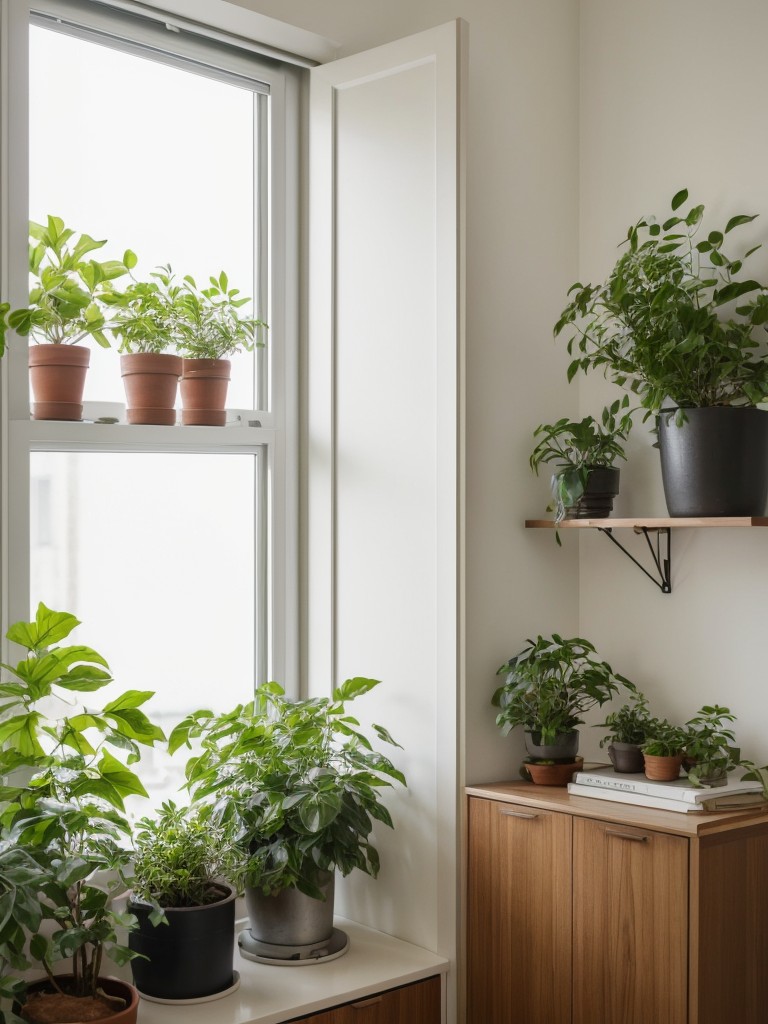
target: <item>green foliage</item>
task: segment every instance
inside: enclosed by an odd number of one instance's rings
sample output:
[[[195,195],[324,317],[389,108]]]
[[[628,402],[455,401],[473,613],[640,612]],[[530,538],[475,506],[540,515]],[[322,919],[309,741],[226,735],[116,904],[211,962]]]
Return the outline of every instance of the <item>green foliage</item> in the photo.
[[[638,690],[633,690],[630,695],[629,702],[616,711],[608,714],[603,722],[598,725],[611,731],[599,742],[601,747],[613,742],[635,744],[639,745],[644,742],[653,721],[649,711],[647,698]]]
[[[253,701],[221,716],[205,709],[190,714],[173,730],[169,743],[172,752],[193,739],[201,740],[202,752],[187,763],[187,785],[195,801],[211,803],[213,820],[222,824],[235,838],[241,863],[237,883],[244,881],[268,894],[293,886],[315,898],[323,897],[317,883],[318,872],[338,868],[344,876],[356,868],[376,877],[379,867],[378,853],[369,841],[374,819],[392,828],[391,816],[381,801],[380,790],[396,781],[405,784],[404,775],[376,749],[344,705],[378,685],[377,681],[358,677],[345,681],[330,698],[289,700],[276,682],[258,687]],[[398,746],[383,726],[372,726],[380,741]]]
[[[129,858],[126,840],[132,830],[125,813],[125,797],[147,793],[130,765],[139,759],[140,747],[165,738],[140,709],[153,693],[129,690],[99,710],[80,708],[60,718],[49,718],[44,711],[54,697],[64,698],[68,710],[76,693],[92,693],[112,682],[106,660],[92,648],[80,645],[59,646],[80,622],[70,613],[53,611],[40,604],[34,621],[17,623],[8,630],[7,639],[27,649],[27,656],[16,665],[1,664],[10,678],[0,683],[2,705],[0,771],[9,781],[0,789],[2,841],[23,856],[25,895],[17,890],[0,936],[18,928],[30,936],[29,954],[51,977],[53,963],[69,958],[79,994],[93,994],[105,950],[119,964],[134,955],[117,941],[118,928],[132,925],[133,918],[112,910],[110,897],[125,887],[125,871]],[[38,930],[36,898],[43,918],[55,922],[50,939]],[[114,881],[100,884],[93,872],[106,872]]]
[[[688,770],[688,777],[695,785],[710,777],[722,776],[742,764],[738,750],[735,746],[735,737],[733,731],[725,723],[734,722],[735,718],[729,708],[717,705],[705,705],[686,723],[687,735],[685,746],[686,757],[695,762]]]
[[[176,322],[178,317],[177,300],[182,290],[180,286],[174,284],[170,268],[161,267],[150,274],[151,281],[132,281],[125,289],[111,288],[105,293],[104,302],[114,310],[109,328],[120,340],[119,351],[123,353],[162,353],[175,345]]]
[[[573,357],[568,370],[569,381],[578,372],[601,368],[609,379],[637,394],[648,415],[659,411],[668,401],[680,409],[724,405],[755,405],[768,397],[768,361],[754,336],[755,329],[768,324],[768,293],[758,281],[738,278],[744,262],[759,245],[733,260],[724,253],[725,237],[733,230],[754,220],[756,215],[732,216],[723,230],[712,230],[698,241],[705,207],[698,205],[682,211],[689,198],[685,189],[672,199],[672,215],[660,225],[654,217],[643,218],[627,230],[626,248],[603,285],[575,283],[568,292],[572,297],[555,326],[554,334],[568,334],[567,350]]]
[[[614,671],[608,663],[597,658],[594,646],[582,638],[565,639],[554,633],[550,639],[539,635],[535,641],[529,639],[525,648],[499,668],[497,674],[505,674],[504,684],[496,690],[491,703],[500,709],[495,721],[505,735],[515,726],[522,725],[526,730],[540,732],[542,744],[552,743],[558,734],[569,732],[583,722],[583,715],[595,706],[601,706],[613,697],[622,685],[634,692],[634,684]]]
[[[540,424],[534,432],[534,438],[540,438],[529,459],[530,467],[536,474],[543,463],[555,463],[555,472],[552,477],[552,489],[556,523],[564,518],[567,509],[576,506],[585,491],[591,470],[596,467],[611,467],[617,458],[627,459],[622,442],[626,441],[632,426],[632,411],[628,411],[629,397],[625,395],[622,400],[617,400],[603,409],[599,423],[591,415],[575,423],[563,417],[554,424]]]
[[[683,754],[688,737],[686,729],[671,724],[665,719],[652,718],[647,728],[646,739],[642,746],[643,753],[655,756],[677,756]]]
[[[214,885],[215,879],[228,871],[232,861],[230,843],[221,824],[212,820],[210,806],[200,805],[194,809],[179,807],[170,801],[163,804],[159,816],[140,820],[135,827],[132,888],[136,897],[154,906],[158,920],[163,917],[161,908],[199,907],[221,899],[221,890]]]
[[[98,261],[88,255],[106,245],[106,240],[97,241],[85,233],[77,237],[72,229],[66,227],[60,217],[48,216],[46,226],[30,221],[29,269],[33,279],[28,306],[11,312],[6,307],[0,318],[4,325],[6,312],[8,325],[22,336],[31,335],[34,340],[51,344],[75,344],[90,336],[104,347],[110,347],[104,332],[106,324],[102,299],[111,282],[128,272],[136,263],[136,255],[128,249],[121,260]],[[2,351],[3,334],[0,330],[0,355]]]

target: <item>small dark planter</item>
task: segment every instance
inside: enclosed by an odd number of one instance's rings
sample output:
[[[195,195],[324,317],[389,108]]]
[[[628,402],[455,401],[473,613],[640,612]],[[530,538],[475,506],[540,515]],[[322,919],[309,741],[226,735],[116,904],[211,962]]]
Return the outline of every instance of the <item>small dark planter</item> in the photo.
[[[608,754],[616,773],[642,773],[644,769],[644,757],[639,745],[614,741],[608,748]]]
[[[541,744],[541,733],[534,731],[525,731],[525,746],[530,758],[566,763],[574,761],[578,752],[579,734],[576,729],[571,732],[557,735],[552,743],[546,744]]]
[[[189,999],[212,995],[232,986],[235,930],[235,893],[227,886],[217,886],[223,897],[217,902],[200,907],[166,908],[167,924],[153,925],[149,919],[151,906],[131,896],[127,909],[138,918],[138,927],[129,933],[129,947],[150,959],[135,958],[131,963],[135,985],[141,993],[161,999]]]
[[[579,519],[604,518],[609,517],[613,509],[613,500],[619,494],[620,471],[617,467],[594,466],[590,468],[584,492],[575,506],[566,507],[565,519]]]
[[[753,408],[712,407],[686,410],[687,421],[680,427],[675,426],[674,415],[666,410],[657,418],[663,484],[669,515],[676,517],[764,516],[768,497],[768,412]]]

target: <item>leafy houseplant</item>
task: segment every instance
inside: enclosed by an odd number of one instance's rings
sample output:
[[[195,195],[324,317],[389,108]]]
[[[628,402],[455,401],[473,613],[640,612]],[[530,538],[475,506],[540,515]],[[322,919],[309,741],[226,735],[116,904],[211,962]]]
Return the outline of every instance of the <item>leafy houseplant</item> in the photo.
[[[0,684],[5,717],[0,724],[0,771],[6,777],[20,771],[32,776],[26,781],[9,782],[1,789],[4,806],[0,819],[4,840],[28,854],[27,892],[39,894],[42,917],[54,923],[50,938],[36,927],[36,916],[23,901],[13,904],[5,928],[12,922],[29,937],[29,956],[45,970],[50,991],[34,996],[34,1001],[104,1000],[113,1011],[126,997],[113,998],[115,983],[104,983],[99,974],[105,953],[120,964],[134,955],[118,940],[118,928],[131,927],[135,919],[112,908],[109,898],[124,887],[129,854],[124,841],[131,833],[124,802],[127,796],[147,794],[130,765],[140,758],[140,747],[164,738],[140,708],[153,694],[129,690],[99,710],[83,709],[59,719],[47,718],[43,708],[55,696],[70,701],[74,693],[97,691],[112,681],[106,661],[96,651],[83,645],[58,646],[79,623],[72,614],[48,610],[41,602],[34,621],[17,623],[8,630],[7,639],[25,648],[28,655],[16,665],[2,664],[10,679]],[[53,974],[54,963],[70,959],[72,976],[59,979]],[[36,1019],[29,997],[25,1017]],[[112,882],[99,881],[96,872],[111,876]],[[125,760],[115,755],[124,750]]]
[[[665,719],[652,718],[648,726],[645,741],[641,747],[643,753],[645,774],[650,779],[662,781],[670,781],[678,778],[687,742],[687,730],[671,724]]]
[[[597,285],[575,283],[569,291],[571,299],[555,326],[555,335],[568,334],[567,350],[573,357],[568,369],[569,380],[578,372],[601,368],[609,379],[635,393],[648,415],[661,413],[659,427],[665,489],[671,515],[761,515],[765,507],[768,475],[761,476],[742,484],[731,481],[735,446],[749,448],[757,466],[768,465],[768,425],[765,414],[753,408],[768,396],[768,360],[754,333],[768,322],[768,292],[757,280],[739,278],[744,262],[759,246],[734,259],[724,253],[727,234],[755,219],[755,215],[734,215],[722,230],[714,229],[697,241],[705,209],[699,204],[683,212],[689,194],[684,188],[672,198],[672,215],[660,224],[653,218],[642,218],[627,230],[626,248],[604,283]],[[680,477],[692,475],[691,464],[707,481],[722,470],[724,481],[710,487],[714,494],[680,492]],[[679,477],[673,469],[681,451],[688,465]],[[707,454],[699,456],[698,431],[707,431],[701,442]],[[717,497],[725,488],[735,493]],[[723,441],[725,430],[735,432]]]
[[[535,429],[534,438],[540,438],[529,459],[531,469],[538,474],[539,468],[543,463],[553,463],[552,489],[556,523],[564,518],[605,517],[611,513],[613,498],[618,492],[618,469],[612,468],[616,458],[626,458],[622,442],[626,441],[632,424],[628,395],[602,410],[600,422],[589,416],[576,423],[563,418],[552,424],[542,424]]]
[[[610,731],[600,741],[601,748],[609,743],[608,751],[612,764],[617,772],[635,773],[643,771],[643,756],[639,746],[644,742],[653,720],[650,715],[647,698],[637,690],[632,690],[629,701],[617,711],[609,713],[600,725]]]
[[[522,725],[526,732],[526,744],[529,754],[535,758],[573,760],[578,749],[577,725],[583,724],[583,716],[587,711],[608,701],[624,686],[634,687],[629,681],[615,672],[608,663],[598,658],[594,646],[582,638],[565,639],[554,633],[549,639],[540,635],[534,640],[528,640],[526,647],[500,667],[497,673],[505,675],[504,683],[493,693],[492,704],[500,709],[495,721],[505,735],[515,726]]]
[[[187,764],[187,784],[195,801],[212,802],[214,818],[233,831],[241,863],[237,877],[245,882],[251,913],[260,893],[271,899],[291,890],[320,901],[332,882],[334,868],[346,875],[356,868],[374,877],[379,871],[379,855],[370,840],[374,819],[392,828],[391,816],[381,800],[381,789],[406,780],[388,758],[376,751],[346,707],[347,702],[358,698],[379,684],[376,680],[357,677],[346,681],[328,698],[290,700],[276,682],[258,687],[253,701],[221,716],[205,709],[192,713],[172,731],[169,743],[172,752],[195,737],[201,741],[202,752]],[[381,725],[372,726],[379,740],[397,745]],[[330,898],[324,912],[328,921],[332,930],[332,905]],[[251,917],[251,931],[261,927]]]
[[[129,933],[129,947],[138,955],[131,963],[135,983],[143,994],[166,999],[187,999],[203,997],[225,990],[232,986],[235,915],[235,891],[220,880],[231,860],[229,843],[222,827],[211,820],[210,807],[201,805],[194,811],[167,801],[156,818],[143,818],[135,827],[132,890],[128,908],[137,918],[137,928]]]
[[[734,732],[725,723],[735,722],[735,717],[727,707],[716,705],[705,705],[686,723],[687,735],[685,746],[685,761],[688,777],[694,784],[716,785],[725,782],[727,774],[742,763],[735,742]]]

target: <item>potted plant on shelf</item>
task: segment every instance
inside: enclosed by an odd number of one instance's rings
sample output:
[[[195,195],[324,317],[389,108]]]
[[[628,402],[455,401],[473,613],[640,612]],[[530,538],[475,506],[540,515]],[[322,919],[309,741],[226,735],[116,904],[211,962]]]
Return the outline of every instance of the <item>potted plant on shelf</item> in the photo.
[[[370,691],[379,681],[359,677],[346,680],[329,698],[290,700],[276,682],[259,685],[253,701],[221,716],[204,709],[191,714],[173,730],[169,742],[171,752],[197,738],[203,750],[187,764],[187,783],[194,800],[213,803],[213,819],[232,830],[239,853],[238,879],[244,882],[252,940],[274,947],[298,947],[327,942],[333,930],[334,872],[338,869],[345,876],[356,868],[376,878],[379,870],[379,855],[370,841],[374,820],[392,827],[391,816],[381,800],[381,789],[406,779],[387,757],[376,751],[345,704]],[[398,746],[385,728],[377,724],[372,727],[379,740]]]
[[[32,414],[35,419],[81,420],[82,416],[82,398],[86,374],[90,359],[90,349],[78,343],[90,337],[103,347],[110,347],[104,332],[106,325],[102,298],[110,282],[123,275],[136,263],[135,254],[128,249],[121,260],[96,261],[90,254],[106,245],[106,240],[97,241],[85,233],[78,236],[58,217],[48,216],[46,226],[30,221],[29,267],[33,280],[29,295],[29,306],[8,312],[8,325],[20,335],[32,337],[37,343],[29,348],[30,378],[34,396]]]
[[[625,250],[604,283],[597,285],[576,283],[570,290],[571,299],[554,328],[555,335],[566,332],[572,361],[567,372],[570,380],[579,370],[601,369],[609,379],[635,393],[648,415],[657,415],[663,481],[668,508],[671,516],[754,516],[764,514],[768,492],[768,413],[755,407],[768,396],[768,358],[754,333],[768,322],[768,291],[757,280],[739,278],[744,262],[759,246],[732,260],[722,249],[729,232],[754,220],[754,215],[734,215],[722,230],[714,229],[697,241],[703,222],[704,206],[696,205],[684,212],[689,193],[682,189],[672,200],[672,215],[660,225],[654,217],[642,218],[628,230]]]
[[[126,393],[128,424],[174,425],[176,421],[175,405],[179,379],[182,371],[182,357],[167,350],[174,346],[176,327],[176,302],[183,289],[175,284],[169,268],[161,267],[150,274],[151,281],[133,281],[124,289],[111,288],[104,296],[105,303],[114,310],[110,329],[120,340],[121,372]]]
[[[609,730],[608,734],[600,741],[600,747],[608,744],[608,754],[615,770],[620,773],[639,773],[643,771],[644,762],[641,746],[644,742],[653,721],[649,712],[647,698],[638,690],[632,688],[628,702],[616,711],[609,713],[600,726]]]
[[[722,785],[726,782],[728,773],[741,765],[740,752],[736,746],[734,732],[725,723],[735,722],[735,716],[731,713],[729,708],[718,705],[705,705],[686,724],[687,735],[685,746],[684,766],[687,772],[689,780],[695,785],[712,786]]]
[[[504,683],[493,693],[492,704],[500,709],[495,721],[505,735],[515,726],[523,726],[529,760],[534,763],[545,761],[558,765],[569,765],[572,774],[580,766],[577,758],[579,735],[576,726],[583,724],[585,712],[605,703],[618,693],[620,686],[634,687],[628,680],[613,671],[610,665],[597,657],[595,648],[589,641],[579,638],[565,639],[554,633],[549,639],[540,635],[534,640],[528,640],[526,647],[499,668],[497,674],[504,674]],[[538,773],[559,776],[564,773]]]
[[[211,276],[209,288],[199,289],[191,276],[185,276],[175,301],[177,346],[183,357],[181,382],[182,422],[186,425],[206,425],[223,426],[226,421],[226,399],[232,364],[227,357],[241,350],[248,351],[263,343],[262,334],[268,326],[259,319],[242,315],[241,309],[252,300],[240,295],[239,289],[230,287],[227,275],[222,271],[217,278]]]
[[[27,892],[38,894],[45,931],[23,900],[4,910],[14,914],[13,923],[28,939],[29,959],[44,969],[46,980],[29,984],[21,1013],[26,1021],[81,1020],[112,1014],[120,1024],[136,1021],[137,992],[130,984],[101,976],[104,956],[122,964],[134,955],[122,942],[119,934],[135,920],[112,906],[111,897],[126,888],[125,873],[130,855],[126,841],[132,831],[125,810],[125,798],[147,793],[130,765],[140,758],[140,745],[151,745],[165,737],[140,708],[153,694],[142,691],[127,691],[98,710],[82,708],[59,719],[45,715],[53,697],[63,698],[69,705],[77,692],[92,693],[112,682],[106,661],[95,650],[83,645],[59,646],[79,623],[72,614],[48,610],[41,602],[34,621],[15,623],[7,633],[8,640],[25,648],[28,654],[16,665],[1,665],[11,678],[0,683],[5,718],[0,724],[0,772],[10,780],[3,788],[4,805],[0,818],[4,840],[28,855]],[[63,959],[71,962],[71,974],[55,975],[53,966]],[[18,771],[25,775],[22,781],[12,781]]]
[[[644,771],[647,778],[656,781],[673,781],[679,777],[687,740],[687,733],[685,729],[671,724],[665,719],[652,718],[647,727],[646,738],[641,747],[644,761]]]
[[[632,427],[632,412],[628,411],[629,397],[625,395],[623,399],[614,401],[610,406],[604,408],[599,422],[589,415],[577,423],[563,418],[552,424],[542,424],[535,429],[534,438],[540,438],[529,459],[531,469],[538,474],[539,468],[543,463],[554,463],[552,486],[554,505],[547,508],[555,511],[555,522],[573,518],[605,518],[612,512],[614,497],[618,494],[620,470],[613,465],[617,458],[627,459],[623,445]]]
[[[142,995],[165,1000],[186,1000],[228,994],[236,983],[233,973],[235,914],[235,890],[220,878],[229,869],[231,848],[222,826],[211,819],[211,808],[201,805],[194,810],[166,802],[156,817],[143,819],[135,826],[132,890],[127,909],[137,918],[137,927],[129,933],[129,948],[138,956],[130,962],[134,981]]]

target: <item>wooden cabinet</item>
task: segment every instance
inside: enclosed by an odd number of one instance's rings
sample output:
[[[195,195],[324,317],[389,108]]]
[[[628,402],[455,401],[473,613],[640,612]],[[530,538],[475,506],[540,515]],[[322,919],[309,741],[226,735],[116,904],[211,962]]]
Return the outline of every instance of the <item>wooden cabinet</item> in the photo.
[[[315,1014],[299,1018],[289,1024],[375,1024],[441,1024],[441,985],[439,976],[390,990]]]
[[[568,796],[564,790],[512,783],[469,788],[466,1024],[593,1024],[765,1024],[768,989],[765,952],[768,947],[768,816],[761,811],[686,815]]]

